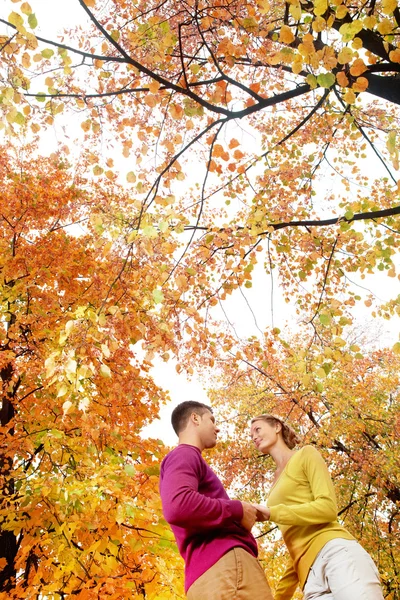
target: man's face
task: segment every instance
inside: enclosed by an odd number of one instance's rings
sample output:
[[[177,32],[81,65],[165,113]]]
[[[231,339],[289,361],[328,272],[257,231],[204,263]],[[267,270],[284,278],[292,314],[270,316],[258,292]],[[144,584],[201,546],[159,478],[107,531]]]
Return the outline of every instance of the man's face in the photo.
[[[204,448],[211,448],[215,446],[217,442],[217,436],[219,429],[215,423],[215,417],[210,411],[206,411],[199,417],[200,421],[198,433],[200,437],[202,444]]]

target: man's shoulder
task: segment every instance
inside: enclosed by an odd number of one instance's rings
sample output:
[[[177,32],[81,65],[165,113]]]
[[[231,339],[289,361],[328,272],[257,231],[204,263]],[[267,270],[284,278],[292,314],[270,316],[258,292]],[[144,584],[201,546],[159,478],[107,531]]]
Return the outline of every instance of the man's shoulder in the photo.
[[[184,444],[179,444],[166,455],[163,460],[161,466],[162,468],[171,463],[177,463],[181,462],[188,463],[197,463],[206,464],[202,456],[200,451],[197,447]]]

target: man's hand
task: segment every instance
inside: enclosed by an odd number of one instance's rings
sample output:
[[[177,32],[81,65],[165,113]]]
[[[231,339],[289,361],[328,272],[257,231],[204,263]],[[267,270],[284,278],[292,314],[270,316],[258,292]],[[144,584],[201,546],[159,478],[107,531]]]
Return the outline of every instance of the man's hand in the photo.
[[[257,504],[253,506],[256,510],[256,519],[259,523],[260,522],[266,521],[270,519],[270,509],[266,506],[258,504]]]
[[[249,503],[242,501],[243,515],[242,519],[240,523],[243,527],[250,532],[257,519],[257,511],[256,507]]]

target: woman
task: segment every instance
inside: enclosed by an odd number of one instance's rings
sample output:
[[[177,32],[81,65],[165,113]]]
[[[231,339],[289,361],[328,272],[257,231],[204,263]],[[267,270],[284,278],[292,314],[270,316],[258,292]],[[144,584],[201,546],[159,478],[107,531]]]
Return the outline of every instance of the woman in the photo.
[[[260,415],[251,421],[251,436],[258,450],[272,457],[276,465],[275,476],[266,506],[258,505],[258,520],[270,520],[278,524],[291,557],[291,563],[279,583],[275,595],[275,600],[290,600],[299,584],[306,600],[383,600],[377,568],[369,555],[345,528],[337,522],[337,508],[334,489],[327,467],[321,455],[313,446],[307,445],[297,451],[293,449],[299,441],[297,434],[276,415]]]

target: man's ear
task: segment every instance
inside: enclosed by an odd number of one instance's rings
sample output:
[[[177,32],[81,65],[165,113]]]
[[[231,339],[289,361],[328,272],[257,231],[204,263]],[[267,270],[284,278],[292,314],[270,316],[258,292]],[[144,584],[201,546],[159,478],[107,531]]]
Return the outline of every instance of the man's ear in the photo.
[[[195,425],[199,425],[200,421],[200,416],[196,413],[192,412],[194,413],[191,413],[190,418],[191,422],[195,424]]]

